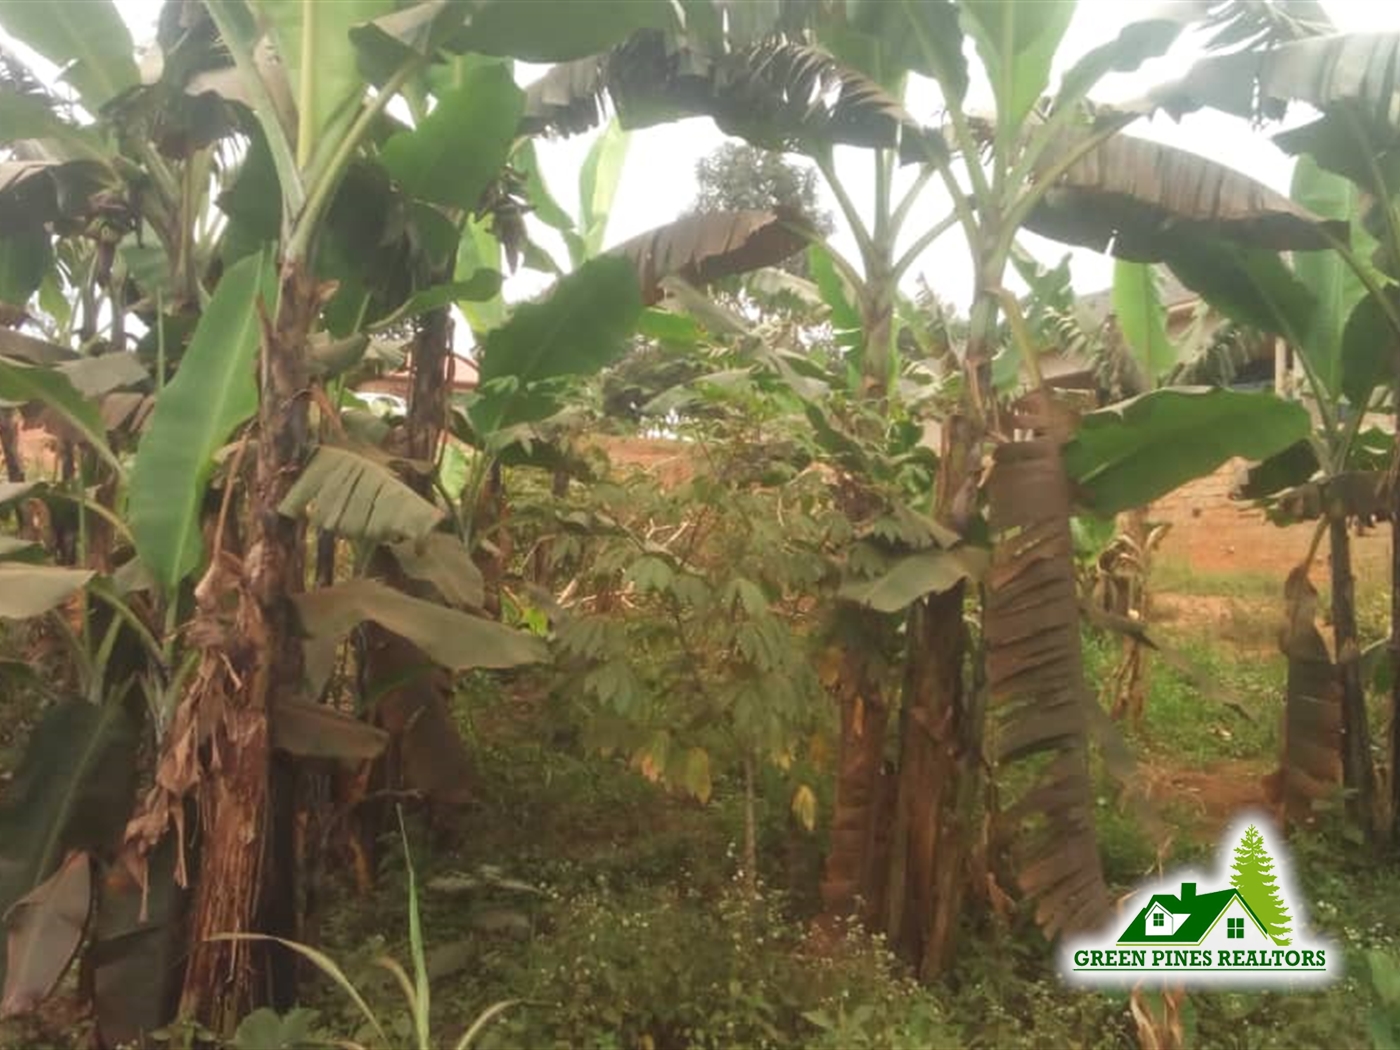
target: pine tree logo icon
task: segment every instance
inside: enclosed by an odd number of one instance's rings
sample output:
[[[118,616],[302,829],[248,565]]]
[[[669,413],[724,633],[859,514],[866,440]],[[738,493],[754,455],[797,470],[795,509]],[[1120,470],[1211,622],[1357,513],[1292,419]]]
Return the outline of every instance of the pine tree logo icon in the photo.
[[[1289,929],[1291,917],[1278,888],[1274,872],[1274,861],[1265,847],[1262,835],[1255,824],[1250,824],[1236,848],[1231,878],[1231,883],[1264,925],[1268,934],[1278,946],[1290,945]]]
[[[1263,815],[1242,818],[1226,834],[1217,853],[1217,871],[1178,871],[1128,895],[1122,916],[1100,934],[1069,939],[1061,946],[1061,973],[1073,983],[1096,985],[1136,983],[1150,977],[1200,987],[1279,988],[1313,986],[1334,980],[1340,973],[1340,951],[1307,928],[1282,837]]]

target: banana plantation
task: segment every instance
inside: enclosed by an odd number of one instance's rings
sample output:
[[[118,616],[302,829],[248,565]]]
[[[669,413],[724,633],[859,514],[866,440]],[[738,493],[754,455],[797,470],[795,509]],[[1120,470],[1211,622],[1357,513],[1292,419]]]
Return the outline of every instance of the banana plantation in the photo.
[[[1342,31],[1316,0],[1097,5],[1046,0],[163,0],[140,27],[129,2],[0,0],[0,1027],[0,1047],[578,1047],[644,1050],[721,1047],[1395,1047],[1400,1030],[1400,547],[1389,540],[1400,509],[1400,33]],[[1327,939],[1331,983],[1208,988],[1174,973],[1094,989],[1066,980],[1061,949],[1137,915],[1151,880],[1216,865],[1222,831],[1247,816],[1291,859],[1294,935]],[[1162,500],[1228,468],[1258,537],[1295,537],[1285,562],[1211,575],[1172,545]],[[643,178],[673,222],[614,237],[647,136],[685,122],[728,143],[701,166],[702,195]],[[1207,113],[1232,129],[1217,149],[1189,152],[1145,133]],[[1230,164],[1249,145],[1274,151],[1292,182],[1272,187]],[[1070,272],[1085,257],[1112,275],[1099,317]]]

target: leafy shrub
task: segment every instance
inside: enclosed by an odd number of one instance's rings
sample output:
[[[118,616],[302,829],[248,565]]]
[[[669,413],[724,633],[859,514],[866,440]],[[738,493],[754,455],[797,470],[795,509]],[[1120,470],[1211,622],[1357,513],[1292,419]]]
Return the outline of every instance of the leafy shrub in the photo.
[[[619,897],[587,893],[566,902],[567,920],[544,942],[522,989],[527,1005],[497,1025],[482,1047],[765,1047],[954,1046],[957,1042],[929,993],[898,974],[893,959],[878,942],[853,933],[838,939],[829,951],[816,953],[802,931],[785,919],[774,897],[763,897],[751,904],[736,890],[710,902],[694,891],[660,887]]]

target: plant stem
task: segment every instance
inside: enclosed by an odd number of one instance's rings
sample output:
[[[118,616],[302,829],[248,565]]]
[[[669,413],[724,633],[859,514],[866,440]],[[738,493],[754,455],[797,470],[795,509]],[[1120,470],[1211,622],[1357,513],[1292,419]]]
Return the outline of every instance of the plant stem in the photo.
[[[865,226],[851,198],[836,173],[833,154],[829,151],[816,157],[816,163],[831,189],[841,211],[852,231],[868,273],[870,260],[874,253],[874,246],[870,232]]]
[[[419,58],[404,63],[363,108],[329,160],[324,171],[316,172],[303,209],[295,218],[292,233],[286,248],[285,259],[292,263],[298,263],[305,258],[319,229],[321,215],[328,206],[344,172],[362,140],[375,120],[410,77],[423,65]]]
[[[745,892],[750,903],[756,902],[758,895],[755,784],[754,758],[751,751],[746,750],[743,760],[744,792],[744,822],[743,879]]]
[[[894,264],[893,271],[896,282],[929,246],[931,245],[959,219],[958,213],[953,211],[931,227],[914,242],[900,257]]]

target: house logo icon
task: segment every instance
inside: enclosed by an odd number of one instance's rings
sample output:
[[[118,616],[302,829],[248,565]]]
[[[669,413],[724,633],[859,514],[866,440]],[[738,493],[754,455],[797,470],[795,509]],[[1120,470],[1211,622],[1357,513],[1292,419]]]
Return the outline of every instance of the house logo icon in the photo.
[[[1061,949],[1061,973],[1073,983],[1098,985],[1134,983],[1154,975],[1177,984],[1252,988],[1325,984],[1340,975],[1340,954],[1331,944],[1304,931],[1302,909],[1281,844],[1264,817],[1242,819],[1227,834],[1220,850],[1221,870],[1215,873],[1185,872],[1133,895],[1136,911],[1129,905],[1108,931],[1066,942]]]

